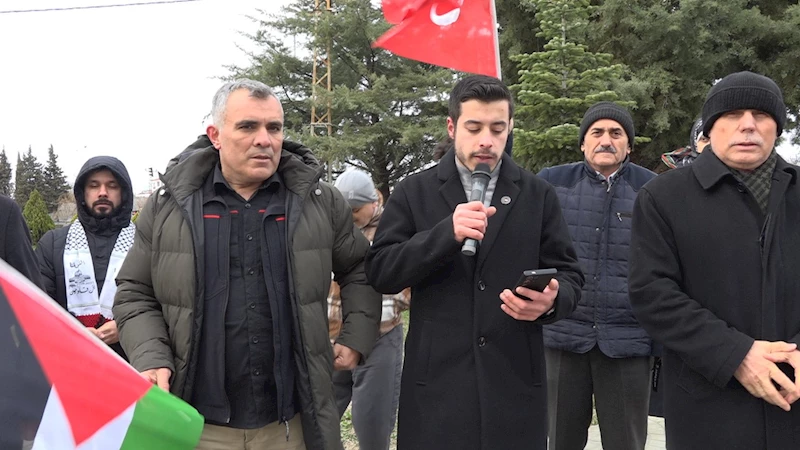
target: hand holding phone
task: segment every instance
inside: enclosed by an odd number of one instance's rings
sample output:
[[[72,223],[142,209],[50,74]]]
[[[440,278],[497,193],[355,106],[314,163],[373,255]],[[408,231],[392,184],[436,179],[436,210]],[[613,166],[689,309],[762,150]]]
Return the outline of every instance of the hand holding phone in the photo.
[[[516,292],[516,287],[521,286],[536,291],[543,292],[545,288],[549,284],[551,279],[556,275],[558,269],[551,268],[546,269],[525,270],[520,277],[513,292],[516,296],[525,300],[530,300],[530,299],[521,295]]]

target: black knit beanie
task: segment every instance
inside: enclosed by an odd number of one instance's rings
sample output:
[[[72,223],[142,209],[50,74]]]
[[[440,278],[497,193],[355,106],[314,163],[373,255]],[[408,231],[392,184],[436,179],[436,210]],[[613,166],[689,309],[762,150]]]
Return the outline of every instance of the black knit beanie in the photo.
[[[633,149],[634,140],[635,136],[633,119],[629,112],[624,108],[612,102],[606,101],[602,101],[590,106],[585,113],[581,122],[579,134],[579,146],[583,144],[585,136],[591,125],[599,120],[606,119],[610,119],[616,121],[623,127],[628,139],[630,148]]]
[[[703,133],[707,137],[715,121],[726,112],[745,109],[749,109],[761,111],[771,115],[777,124],[777,135],[780,136],[786,121],[786,109],[781,90],[773,80],[765,76],[746,71],[727,75],[712,87],[709,91],[702,109]]]

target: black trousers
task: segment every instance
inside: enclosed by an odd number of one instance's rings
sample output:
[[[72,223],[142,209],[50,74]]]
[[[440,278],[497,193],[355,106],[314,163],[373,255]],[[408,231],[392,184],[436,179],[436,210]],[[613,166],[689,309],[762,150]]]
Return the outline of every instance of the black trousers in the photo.
[[[545,353],[547,368],[549,430],[549,450],[583,450],[586,444],[592,417],[593,396],[599,423],[603,448],[619,450],[643,450],[646,442],[649,397],[651,389],[650,382],[651,357],[609,358],[596,346],[587,353],[581,354],[546,348]]]

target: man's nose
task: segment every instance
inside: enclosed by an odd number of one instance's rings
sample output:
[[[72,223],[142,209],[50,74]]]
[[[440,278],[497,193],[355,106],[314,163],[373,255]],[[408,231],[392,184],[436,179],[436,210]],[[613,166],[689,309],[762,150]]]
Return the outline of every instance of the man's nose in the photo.
[[[493,144],[492,135],[491,131],[487,130],[480,134],[479,142],[479,146],[482,148],[492,148]]]
[[[254,145],[258,147],[268,147],[272,144],[269,138],[269,133],[265,127],[259,127],[259,128],[254,140]]]
[[[740,128],[744,130],[751,130],[755,128],[756,124],[756,119],[751,110],[745,110],[740,119],[739,124]]]

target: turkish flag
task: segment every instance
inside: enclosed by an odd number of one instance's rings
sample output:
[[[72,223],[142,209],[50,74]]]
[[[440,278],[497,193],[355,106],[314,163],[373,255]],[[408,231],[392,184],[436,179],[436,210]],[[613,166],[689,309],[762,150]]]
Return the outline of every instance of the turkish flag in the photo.
[[[382,0],[381,7],[386,21],[391,24],[395,25],[400,23],[423,6],[428,0]]]
[[[381,47],[399,56],[461,71],[492,76],[500,78],[498,42],[495,12],[493,0],[383,0],[382,7],[386,20],[391,23],[399,23],[375,41],[372,47]]]

